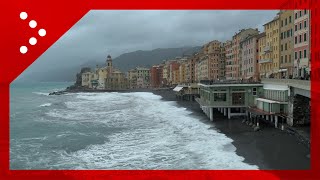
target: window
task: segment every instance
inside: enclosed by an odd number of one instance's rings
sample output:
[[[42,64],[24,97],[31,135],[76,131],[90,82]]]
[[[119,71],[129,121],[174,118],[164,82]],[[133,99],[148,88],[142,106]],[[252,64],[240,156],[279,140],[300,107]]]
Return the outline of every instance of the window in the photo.
[[[285,55],[285,63],[287,63],[287,55]]]
[[[304,10],[304,14],[307,14],[307,10]]]
[[[302,11],[299,11],[299,17],[303,16],[302,15]]]
[[[287,43],[285,43],[285,50],[287,50]]]
[[[299,35],[299,43],[303,42],[302,41],[302,35]]]
[[[291,55],[289,55],[289,63],[291,63]]]
[[[297,25],[295,25],[295,31],[297,31]]]
[[[287,25],[287,17],[285,20],[285,25]]]
[[[295,19],[297,19],[297,13],[295,13]]]
[[[257,95],[257,88],[252,88],[252,93],[254,96]]]
[[[307,21],[304,21],[304,28],[307,28]]]
[[[302,27],[302,23],[299,23],[299,28],[301,31]]]
[[[295,36],[295,44],[297,44],[297,36]]]
[[[303,52],[299,51],[299,59],[303,58],[302,57],[302,53]]]
[[[281,51],[283,51],[283,45],[281,45]]]
[[[304,33],[304,41],[307,41],[307,33]]]
[[[307,58],[307,52],[305,48],[304,53],[304,58]]]
[[[283,39],[283,33],[280,34],[280,39]]]
[[[297,59],[297,52],[295,52],[295,59]]]
[[[291,23],[292,22],[291,17],[290,15],[289,17],[289,23]]]

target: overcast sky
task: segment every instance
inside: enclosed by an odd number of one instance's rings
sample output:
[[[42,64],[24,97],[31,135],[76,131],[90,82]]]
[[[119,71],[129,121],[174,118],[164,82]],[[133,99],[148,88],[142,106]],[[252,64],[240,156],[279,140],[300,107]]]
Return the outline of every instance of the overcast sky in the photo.
[[[270,20],[276,15],[277,11],[233,11],[219,11],[215,10],[209,11],[151,11],[147,10],[143,11],[90,11],[48,50],[25,72],[26,74],[42,70],[46,71],[51,69],[71,66],[78,66],[86,62],[91,61],[95,62],[98,61],[103,62],[108,53],[115,57],[124,53],[139,50],[150,50],[158,48],[163,48],[189,46],[198,46],[210,41],[215,40],[225,41],[231,38],[239,29],[252,27],[257,28],[261,31],[263,30],[263,24]]]

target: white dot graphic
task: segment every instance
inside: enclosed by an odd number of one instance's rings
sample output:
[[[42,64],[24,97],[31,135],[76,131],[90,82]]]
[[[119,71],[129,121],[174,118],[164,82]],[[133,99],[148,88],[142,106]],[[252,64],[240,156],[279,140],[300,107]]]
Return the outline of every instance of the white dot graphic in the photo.
[[[24,20],[27,19],[28,15],[26,12],[21,12],[20,15],[20,19]]]
[[[27,53],[28,49],[26,46],[21,46],[20,48],[20,52],[23,54]]]
[[[35,20],[31,20],[29,23],[29,25],[31,28],[35,28],[37,26],[37,22]]]
[[[29,42],[31,45],[35,45],[37,43],[37,39],[33,37],[32,36],[29,40]]]
[[[38,34],[42,37],[46,35],[46,30],[44,29],[40,29],[38,32]]]

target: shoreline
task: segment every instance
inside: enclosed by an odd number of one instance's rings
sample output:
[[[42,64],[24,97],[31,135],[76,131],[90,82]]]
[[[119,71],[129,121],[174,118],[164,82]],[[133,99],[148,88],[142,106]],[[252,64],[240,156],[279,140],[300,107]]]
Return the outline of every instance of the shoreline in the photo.
[[[212,123],[207,116],[203,113],[198,103],[194,101],[177,101],[174,92],[171,90],[159,90],[157,91],[150,91],[157,95],[160,95],[164,101],[175,101],[179,106],[183,107],[192,112],[192,115],[198,116],[200,121],[206,124],[213,125],[215,130],[226,135],[233,140],[232,144],[236,147],[236,154],[244,158],[244,162],[250,164],[258,166],[260,170],[305,170],[310,169],[311,165],[310,157],[310,150],[305,145],[298,141],[297,137],[286,132],[266,124],[261,124],[262,130],[255,132],[252,127],[242,123],[241,118],[233,118],[229,120],[217,111],[214,112],[214,119]]]
[[[242,119],[236,118],[228,119],[218,112],[214,111],[214,118],[213,122],[203,113],[198,103],[194,101],[178,101],[172,88],[164,88],[162,89],[129,89],[117,91],[103,90],[85,90],[81,89],[60,91],[57,95],[67,93],[90,92],[117,92],[121,93],[140,92],[149,92],[161,96],[163,101],[174,101],[181,107],[183,107],[192,112],[192,115],[197,117],[203,123],[212,125],[215,130],[226,135],[229,138],[233,140],[232,144],[236,147],[236,154],[244,158],[244,162],[253,165],[257,165],[260,170],[305,170],[310,169],[311,165],[310,154],[310,149],[308,148],[302,143],[298,141],[297,137],[289,133],[275,128],[263,123],[261,124],[262,130],[255,132],[252,127],[242,123]]]

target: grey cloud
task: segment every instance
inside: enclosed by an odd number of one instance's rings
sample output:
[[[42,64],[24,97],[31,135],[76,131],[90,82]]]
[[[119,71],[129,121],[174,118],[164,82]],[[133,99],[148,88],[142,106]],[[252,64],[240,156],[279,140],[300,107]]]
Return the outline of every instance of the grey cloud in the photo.
[[[210,11],[155,11],[151,10],[139,11],[100,11],[91,11],[86,15],[63,36],[28,69],[24,74],[28,74],[41,70],[45,72],[51,69],[65,67],[78,66],[89,61],[103,61],[106,55],[110,54],[115,57],[123,53],[139,50],[149,50],[157,48],[192,46],[198,46],[215,39],[222,41],[230,39],[234,33],[243,28],[256,27],[262,30],[262,24],[270,20],[276,15],[277,11],[218,11],[214,10]]]

